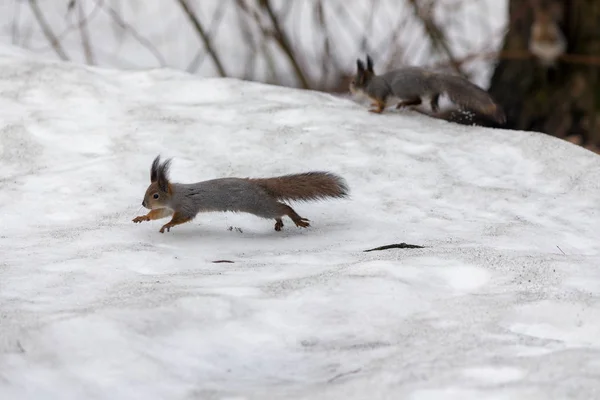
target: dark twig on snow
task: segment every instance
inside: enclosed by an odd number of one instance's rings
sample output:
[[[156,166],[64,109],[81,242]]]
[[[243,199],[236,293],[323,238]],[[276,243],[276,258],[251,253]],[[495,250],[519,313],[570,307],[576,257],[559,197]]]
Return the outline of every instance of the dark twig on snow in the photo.
[[[407,248],[411,249],[420,248],[424,248],[424,246],[415,245],[409,244],[402,242],[403,243],[387,245],[378,247],[372,249],[364,250],[364,252],[367,252],[384,250],[396,248]]]
[[[326,382],[331,383],[339,379],[349,375],[355,374],[361,371],[361,368],[341,373],[331,378]]]

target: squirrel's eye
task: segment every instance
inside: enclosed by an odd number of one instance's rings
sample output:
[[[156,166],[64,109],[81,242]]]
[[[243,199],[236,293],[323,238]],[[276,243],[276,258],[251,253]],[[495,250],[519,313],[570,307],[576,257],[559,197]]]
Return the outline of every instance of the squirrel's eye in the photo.
[[[154,199],[158,199],[159,198],[159,194],[157,193],[156,192],[153,196]]]

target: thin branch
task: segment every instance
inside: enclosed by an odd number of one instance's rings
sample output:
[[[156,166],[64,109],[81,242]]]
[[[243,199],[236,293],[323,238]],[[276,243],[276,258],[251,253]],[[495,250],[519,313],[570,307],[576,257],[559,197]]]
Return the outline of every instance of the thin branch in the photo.
[[[52,31],[49,25],[39,7],[36,0],[29,0],[29,4],[35,17],[41,28],[44,35],[48,41],[52,46],[57,54],[61,59],[65,61],[69,60],[69,57],[63,49],[59,41],[55,35]]]
[[[359,34],[362,30],[359,23],[355,20],[356,16],[353,14],[348,12],[347,7],[344,1],[336,3],[336,7],[327,15],[336,16],[329,21],[333,22],[337,22],[339,31],[345,33],[349,40],[344,45],[340,45],[339,47],[348,48],[352,48],[358,43],[360,43],[361,37],[360,39]],[[341,40],[340,36],[337,40]],[[331,5],[331,2],[327,3]]]
[[[374,18],[379,7],[380,3],[378,0],[372,0],[370,6],[370,11],[367,18],[366,25],[361,41],[361,52],[368,54],[370,49],[369,48],[369,38],[374,36],[372,31],[373,27]]]
[[[398,38],[402,37],[402,33],[409,31],[407,27],[409,19],[405,17],[396,24],[394,29],[390,33],[387,38],[385,38],[377,45],[373,46],[373,50],[375,54],[384,54],[386,50],[393,49],[383,70],[383,71],[391,69],[395,65],[397,64],[399,59],[402,60],[407,51],[405,45],[398,43]],[[412,38],[415,35],[404,35]]]
[[[19,24],[21,7],[21,3],[17,1],[17,2],[14,3],[14,8],[15,8],[12,22],[11,33],[11,41],[13,45],[18,45],[18,39],[20,35],[19,28]]]
[[[301,85],[304,89],[308,89],[309,85],[308,81],[297,61],[287,37],[281,28],[279,21],[274,13],[269,0],[261,0],[262,7],[266,10],[275,31],[274,37],[281,48],[289,60],[296,75],[300,81]]]
[[[26,24],[28,25],[24,26],[20,33],[20,43],[17,44],[21,47],[31,49],[30,42],[33,36],[33,30],[34,32],[33,24]]]
[[[57,41],[61,42],[68,34],[75,30],[81,29],[84,24],[86,24],[93,19],[100,10],[99,3],[94,8],[90,13],[90,14],[81,19],[78,19],[78,22],[75,24],[70,24],[68,27],[58,34],[56,36]],[[73,1],[68,4],[68,12],[70,12],[76,3]],[[32,48],[30,49],[36,51],[43,50],[47,47],[45,46],[37,48]],[[98,0],[101,2],[103,0]]]
[[[267,82],[278,83],[282,82],[275,65],[274,57],[269,46],[269,42],[264,38],[272,36],[271,32],[263,24],[261,16],[256,9],[250,10],[244,6],[243,10],[255,21],[255,26],[259,28],[262,35],[261,40],[257,44],[256,48],[261,51],[256,54],[261,54],[265,62],[267,70],[265,77]]]
[[[559,55],[559,59],[567,63],[577,64],[588,65],[600,66],[600,57],[592,55],[572,54],[564,54],[560,56]]]
[[[87,23],[83,22],[86,18],[83,11],[83,7],[80,0],[77,5],[78,13],[78,17],[80,25],[80,31],[82,46],[84,50],[85,59],[87,64],[92,65],[95,63],[90,41],[89,37],[89,33],[87,29]]]
[[[322,90],[325,87],[329,76],[333,58],[331,53],[331,49],[330,36],[328,31],[326,22],[325,17],[325,12],[322,0],[318,0],[315,7],[315,16],[322,33],[323,39],[323,54],[321,66],[322,73],[321,80],[319,85]]]
[[[96,0],[96,4],[101,4],[103,11],[109,14],[109,15],[119,27],[131,33],[132,36],[144,47],[153,54],[159,63],[162,68],[168,64],[162,55],[151,42],[140,35],[131,25],[124,21],[117,11],[109,5],[102,2],[102,0]]]
[[[216,32],[222,21],[228,2],[221,2],[219,6],[214,13],[212,19],[211,23],[209,27],[207,36],[211,37],[214,31],[216,35]],[[196,54],[186,69],[187,72],[192,73],[196,72],[200,67],[204,61],[203,52],[201,48]]]
[[[207,51],[213,60],[219,73],[221,77],[225,77],[227,75],[216,52],[212,46],[210,39],[200,22],[187,3],[187,0],[177,0],[180,5],[201,38]]]
[[[423,23],[424,28],[434,47],[442,51],[447,57],[451,66],[458,74],[462,75],[462,71],[460,70],[460,66],[456,61],[452,51],[444,36],[443,31],[437,26],[433,20],[431,10],[423,11],[415,0],[409,0],[409,2],[413,7],[415,16]],[[430,4],[431,8],[434,5]]]
[[[251,80],[255,73],[255,67],[257,55],[257,47],[255,42],[253,33],[248,22],[251,16],[245,5],[243,0],[236,0],[236,5],[235,10],[243,40],[246,44],[247,53],[245,65],[245,70],[243,74],[244,79]]]
[[[502,51],[498,52],[494,51],[490,52],[481,51],[467,55],[454,61],[459,65],[462,65],[478,59],[492,59],[515,60],[523,60],[535,58],[533,54],[527,51]],[[592,66],[600,66],[600,56],[577,54],[564,54],[558,57],[558,59],[565,63]],[[441,62],[433,65],[434,68],[440,68],[448,65],[448,62]]]

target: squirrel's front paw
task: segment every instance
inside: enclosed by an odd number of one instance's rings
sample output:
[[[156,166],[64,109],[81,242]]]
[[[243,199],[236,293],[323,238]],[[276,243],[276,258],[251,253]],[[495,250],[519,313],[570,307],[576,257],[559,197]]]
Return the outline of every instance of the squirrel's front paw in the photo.
[[[144,215],[145,216],[138,216],[132,220],[135,223],[140,223],[144,221],[150,221],[150,218],[148,216]]]

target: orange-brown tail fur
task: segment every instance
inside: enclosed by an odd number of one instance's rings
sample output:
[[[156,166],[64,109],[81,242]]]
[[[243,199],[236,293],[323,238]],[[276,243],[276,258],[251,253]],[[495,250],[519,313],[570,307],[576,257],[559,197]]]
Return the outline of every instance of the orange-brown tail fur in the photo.
[[[334,198],[342,198],[347,196],[349,190],[345,180],[341,177],[332,173],[326,172],[306,172],[308,173],[294,174],[271,178],[255,179],[249,179],[264,188],[270,195],[279,200],[286,200],[307,201],[324,199],[329,197]]]

